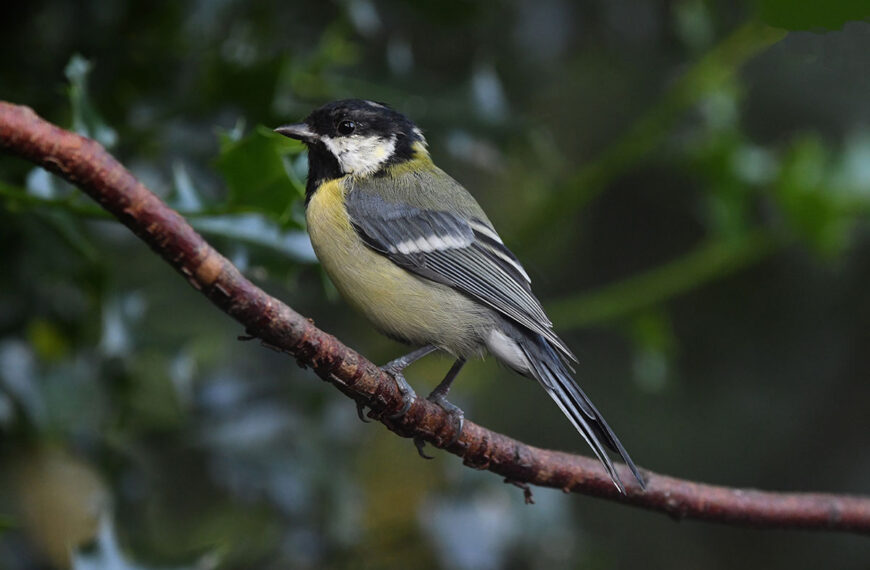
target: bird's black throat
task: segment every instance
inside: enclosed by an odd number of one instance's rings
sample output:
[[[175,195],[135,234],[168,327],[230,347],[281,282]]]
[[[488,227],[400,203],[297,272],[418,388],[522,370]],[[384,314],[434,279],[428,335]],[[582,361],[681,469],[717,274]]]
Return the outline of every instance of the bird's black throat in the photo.
[[[308,176],[306,186],[306,199],[305,201],[306,207],[309,202],[318,188],[324,183],[342,177],[343,173],[335,156],[320,142],[316,142],[308,145]]]

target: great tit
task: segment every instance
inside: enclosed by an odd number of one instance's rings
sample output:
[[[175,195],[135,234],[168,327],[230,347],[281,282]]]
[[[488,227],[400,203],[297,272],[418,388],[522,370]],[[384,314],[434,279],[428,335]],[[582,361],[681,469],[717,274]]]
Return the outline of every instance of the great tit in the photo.
[[[320,262],[342,296],[387,336],[419,348],[383,367],[396,379],[408,409],[414,395],[401,373],[408,364],[438,349],[457,358],[447,375],[429,397],[458,420],[460,433],[462,412],[446,400],[447,391],[466,359],[491,353],[501,363],[522,375],[537,380],[588,443],[621,493],[626,491],[605,448],[618,452],[643,488],[645,481],[611,428],[573,378],[574,355],[552,329],[552,325],[530,288],[530,278],[514,254],[507,248],[480,206],[467,190],[432,162],[423,133],[407,117],[382,103],[353,99],[331,102],[313,111],[303,122],[277,127],[277,133],[302,141],[308,147],[308,175],[306,189],[306,219],[312,245]]]

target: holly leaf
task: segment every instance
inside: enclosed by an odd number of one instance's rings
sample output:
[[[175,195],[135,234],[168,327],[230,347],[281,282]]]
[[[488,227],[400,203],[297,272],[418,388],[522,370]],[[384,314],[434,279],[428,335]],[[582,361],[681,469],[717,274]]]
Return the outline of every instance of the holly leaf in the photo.
[[[299,209],[293,207],[304,198],[304,190],[295,171],[291,159],[304,151],[301,144],[275,133],[265,126],[258,126],[249,134],[240,138],[234,130],[220,133],[220,154],[216,163],[217,168],[224,178],[228,189],[227,205],[230,210],[262,213],[285,227],[298,225],[298,217],[294,214]]]

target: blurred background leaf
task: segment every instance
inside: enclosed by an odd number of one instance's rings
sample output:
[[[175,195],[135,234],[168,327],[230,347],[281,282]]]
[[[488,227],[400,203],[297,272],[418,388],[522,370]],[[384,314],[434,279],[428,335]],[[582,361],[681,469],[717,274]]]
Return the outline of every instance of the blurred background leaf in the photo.
[[[230,208],[259,210],[266,212],[287,225],[303,226],[300,217],[293,217],[293,204],[304,197],[304,187],[300,184],[298,176],[292,176],[292,166],[284,161],[284,156],[293,151],[298,154],[303,146],[264,127],[259,127],[242,139],[235,139],[231,133],[224,133],[220,135],[221,149],[216,165],[223,176],[227,187],[227,203]],[[296,193],[287,193],[292,188]]]
[[[870,21],[870,6],[862,0],[833,0],[824,3],[814,2],[810,0],[759,0],[760,16],[771,25],[792,30],[835,30],[841,28],[845,23],[862,20]]]

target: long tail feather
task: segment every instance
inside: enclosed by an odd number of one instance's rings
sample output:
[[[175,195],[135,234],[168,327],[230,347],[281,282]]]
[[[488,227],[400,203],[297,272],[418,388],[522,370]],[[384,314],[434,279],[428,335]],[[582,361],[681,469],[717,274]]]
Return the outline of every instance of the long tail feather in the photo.
[[[567,364],[559,356],[547,340],[542,337],[532,338],[525,336],[518,344],[531,366],[531,374],[537,379],[582,436],[602,463],[619,491],[624,494],[625,488],[607,452],[605,446],[620,455],[643,489],[646,483],[618,438],[589,398],[575,382]]]

